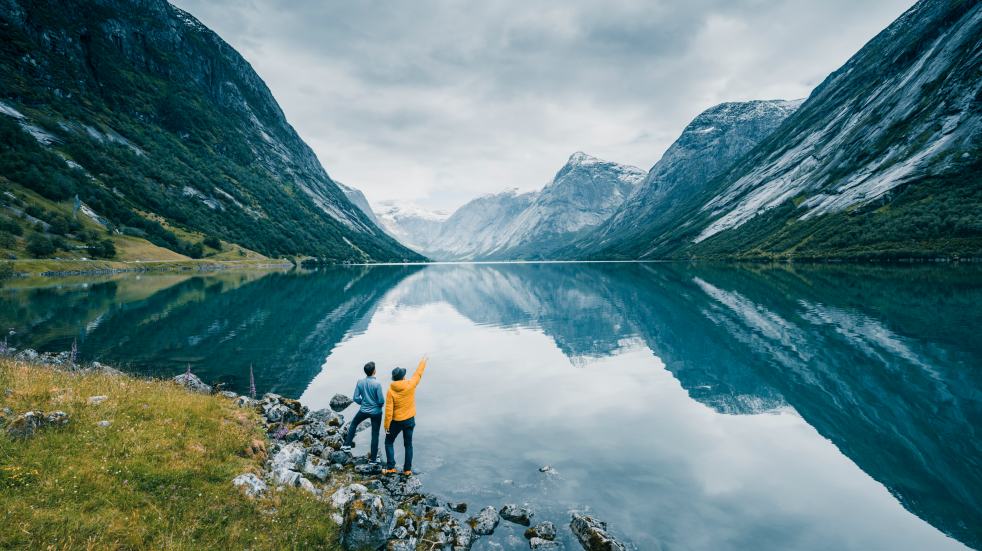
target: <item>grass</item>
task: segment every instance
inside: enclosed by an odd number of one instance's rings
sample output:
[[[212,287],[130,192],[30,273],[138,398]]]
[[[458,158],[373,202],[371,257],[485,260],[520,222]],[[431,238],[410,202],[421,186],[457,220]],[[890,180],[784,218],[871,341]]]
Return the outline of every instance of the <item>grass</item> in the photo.
[[[245,472],[259,472],[261,459],[244,452],[254,439],[265,440],[255,412],[237,408],[230,399],[189,393],[169,382],[93,373],[72,373],[0,358],[0,407],[10,407],[16,414],[31,410],[68,412],[70,423],[64,428],[42,428],[32,439],[16,440],[0,433],[0,549],[291,549],[310,548],[337,549],[337,529],[328,519],[328,504],[298,490],[285,490],[257,500],[248,499],[230,484],[233,477]],[[88,405],[88,396],[106,395],[109,399],[98,405]],[[96,425],[102,419],[112,423],[107,429]]]

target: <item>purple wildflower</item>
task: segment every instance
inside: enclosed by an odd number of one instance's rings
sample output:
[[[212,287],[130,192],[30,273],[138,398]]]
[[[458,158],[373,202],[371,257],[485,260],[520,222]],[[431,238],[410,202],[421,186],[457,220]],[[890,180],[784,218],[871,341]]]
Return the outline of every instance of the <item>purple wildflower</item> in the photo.
[[[249,389],[250,395],[252,399],[256,399],[257,392],[255,382],[253,370],[253,367],[250,363],[250,380]]]

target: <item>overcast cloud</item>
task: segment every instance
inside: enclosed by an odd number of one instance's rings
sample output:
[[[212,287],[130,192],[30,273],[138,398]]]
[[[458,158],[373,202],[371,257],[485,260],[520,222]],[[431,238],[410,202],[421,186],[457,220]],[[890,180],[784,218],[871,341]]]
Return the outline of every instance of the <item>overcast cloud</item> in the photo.
[[[383,2],[292,0],[171,0],[217,32],[248,60],[268,85],[300,136],[313,148],[332,178],[363,190],[373,204],[392,200],[447,211],[478,195],[515,187],[528,191],[544,185],[576,150],[648,170],[692,118],[708,107],[726,101],[804,97],[872,37],[913,4],[913,0],[741,0],[542,2],[515,0],[464,2],[419,0]]]

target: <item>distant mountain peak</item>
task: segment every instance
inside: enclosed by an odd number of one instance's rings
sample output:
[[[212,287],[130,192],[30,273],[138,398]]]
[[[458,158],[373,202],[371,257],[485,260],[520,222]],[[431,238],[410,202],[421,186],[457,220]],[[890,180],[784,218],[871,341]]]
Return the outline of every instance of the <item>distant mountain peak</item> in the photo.
[[[589,165],[598,164],[604,161],[580,151],[577,151],[570,156],[566,164],[569,165]]]

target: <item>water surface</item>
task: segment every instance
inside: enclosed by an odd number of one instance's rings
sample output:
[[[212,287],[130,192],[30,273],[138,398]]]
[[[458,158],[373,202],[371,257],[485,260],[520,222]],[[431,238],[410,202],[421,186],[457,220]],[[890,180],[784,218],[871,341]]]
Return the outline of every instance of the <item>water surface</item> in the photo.
[[[131,276],[61,281],[33,287],[13,282],[0,291],[0,327],[12,327],[11,345],[63,351],[77,338],[81,357],[119,364],[136,373],[167,377],[190,367],[200,377],[245,392],[251,365],[260,390],[298,397],[312,408],[324,407],[335,392],[351,393],[363,363],[374,359],[385,376],[395,365],[412,369],[420,355],[429,353],[430,367],[418,392],[417,466],[428,489],[479,508],[511,501],[532,503],[539,518],[566,525],[569,510],[590,510],[640,549],[956,549],[982,546],[982,470],[979,435],[982,394],[982,270],[974,266],[893,268],[822,266],[749,268],[655,264],[467,264],[333,268],[312,273],[225,273],[202,276]],[[477,549],[528,548],[518,528],[505,522],[493,538],[482,540]],[[555,474],[540,473],[542,465],[554,466]]]

